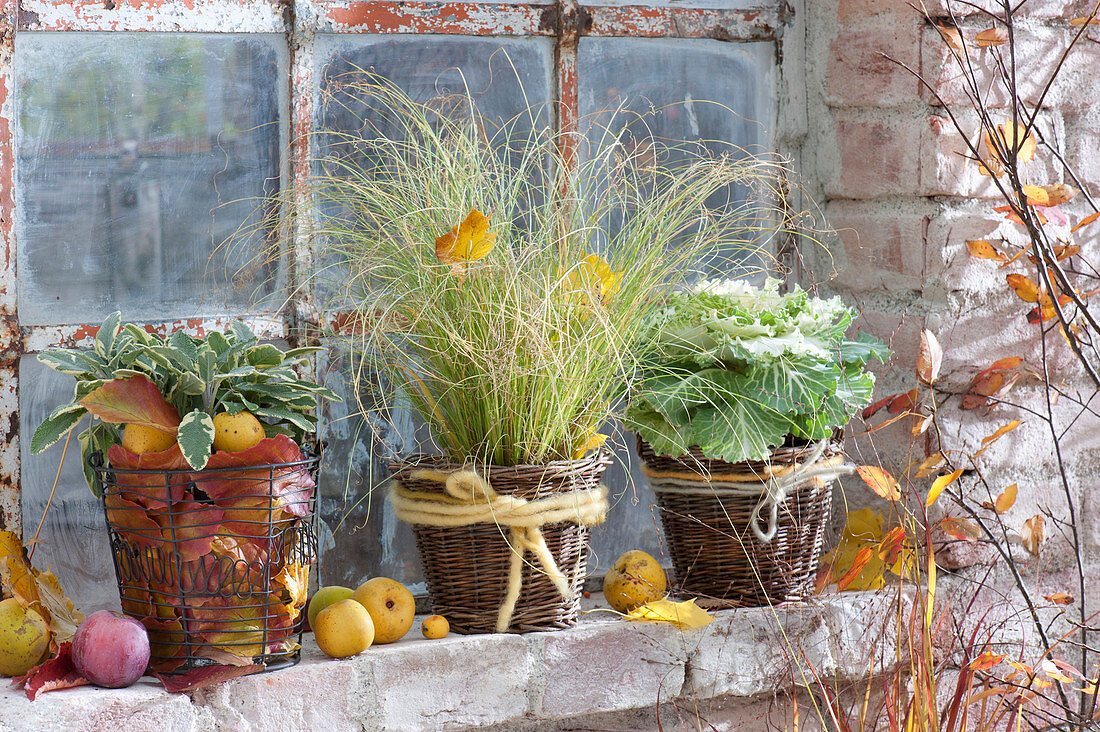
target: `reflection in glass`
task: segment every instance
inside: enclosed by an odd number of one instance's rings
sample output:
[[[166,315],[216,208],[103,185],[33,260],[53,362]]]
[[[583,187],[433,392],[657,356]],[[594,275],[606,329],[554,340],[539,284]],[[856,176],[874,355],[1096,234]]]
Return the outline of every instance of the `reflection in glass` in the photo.
[[[278,190],[282,139],[279,115],[287,63],[282,37],[187,34],[20,33],[16,45],[17,150],[20,317],[24,324],[95,322],[117,308],[130,320],[220,314],[250,302],[253,287],[272,273],[266,266],[237,287],[226,287],[234,272],[262,254],[255,249],[227,252],[217,247],[260,210],[259,199]]]
[[[36,568],[49,568],[55,573],[66,593],[83,612],[89,613],[99,609],[119,609],[119,599],[102,505],[89,489],[81,468],[79,443],[75,434],[88,425],[85,420],[72,435],[56,490],[33,557]],[[72,377],[60,374],[37,362],[35,356],[23,356],[20,361],[19,405],[21,441],[21,497],[25,540],[33,537],[44,512],[64,449],[64,439],[36,456],[30,453],[30,437],[39,424],[60,404],[70,400],[75,382]]]
[[[740,157],[771,154],[771,132],[776,113],[773,67],[775,50],[772,43],[727,43],[712,41],[614,38],[610,39],[581,38],[578,54],[581,125],[591,150],[617,141],[626,156],[632,156],[640,168],[653,161],[670,167],[685,163],[700,145],[710,154]],[[704,276],[720,276],[746,261],[743,251],[735,248],[714,254],[700,264]],[[740,185],[716,193],[706,202],[713,211],[732,211],[753,198],[755,193]],[[615,232],[623,223],[618,218],[604,222],[604,228]],[[679,145],[684,150],[668,149],[667,145]]]

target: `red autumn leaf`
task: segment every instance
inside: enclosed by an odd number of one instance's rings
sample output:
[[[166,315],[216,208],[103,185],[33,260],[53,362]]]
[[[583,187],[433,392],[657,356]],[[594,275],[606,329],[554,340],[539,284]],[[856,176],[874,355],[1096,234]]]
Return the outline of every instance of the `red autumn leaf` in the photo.
[[[997,654],[987,650],[968,664],[969,669],[973,671],[985,671],[999,664],[1005,657],[1003,654]]]
[[[264,667],[256,663],[244,666],[222,665],[213,665],[203,666],[191,669],[181,674],[154,674],[162,683],[167,691],[171,693],[188,693],[207,686],[261,671]]]
[[[71,657],[71,642],[66,642],[61,645],[55,656],[32,668],[24,675],[15,679],[15,682],[22,685],[28,698],[33,701],[42,693],[81,686],[92,683],[77,672]]]
[[[899,526],[891,529],[878,544],[878,555],[880,559],[890,564],[894,563],[906,537],[905,529]]]
[[[1006,44],[1009,39],[1009,35],[1006,29],[998,27],[994,27],[982,31],[976,34],[974,41],[978,47],[987,47],[998,46]]]
[[[875,466],[857,466],[856,470],[862,480],[879,496],[891,501],[898,501],[901,497],[900,485],[889,473]]]
[[[1065,593],[1054,593],[1052,594],[1043,596],[1047,601],[1057,605],[1068,605],[1074,603],[1074,598],[1072,595]]]
[[[933,384],[937,378],[942,364],[943,350],[935,336],[931,331],[925,329],[921,331],[920,345],[916,368],[917,378],[927,385]]]
[[[845,575],[838,580],[837,585],[838,590],[843,590],[856,579],[873,555],[873,547],[865,546],[858,550],[852,561],[852,566]]]
[[[980,375],[973,380],[959,407],[964,410],[972,410],[989,404],[989,397],[997,393],[1003,385],[1005,378],[1003,374],[995,372]]]
[[[180,471],[189,469],[177,443],[165,451],[139,454],[135,454],[116,444],[108,449],[107,455],[115,480],[125,497],[149,509],[166,509],[171,503],[182,499],[187,483],[187,475],[181,472],[176,479],[167,482],[163,472],[154,474],[142,473],[132,473],[127,471]]]
[[[966,243],[968,251],[971,257],[982,259],[988,259],[1000,262],[1008,262],[1008,257],[996,249],[989,241],[983,240],[968,240]]]
[[[975,542],[980,535],[980,530],[974,523],[966,519],[957,517],[946,517],[940,523],[940,528],[949,536],[955,539],[968,542]]]
[[[1002,371],[1018,367],[1022,363],[1023,358],[1016,356],[999,359],[979,373],[979,377],[994,371]]]
[[[304,459],[298,445],[284,434],[262,440],[252,448],[236,452],[219,451],[213,454],[204,470],[193,474],[197,486],[219,505],[228,509],[255,507],[267,512],[269,506],[299,517],[309,515],[309,504],[315,484],[305,465],[271,469],[254,467],[262,465],[292,463]],[[253,527],[240,533],[255,534],[257,530]],[[235,521],[246,520],[236,516]],[[227,522],[232,518],[227,514]]]
[[[918,392],[916,388],[909,391],[892,397],[887,408],[889,412],[895,414],[912,409],[918,403]]]
[[[212,540],[218,536],[225,510],[217,506],[190,501],[179,501],[169,510],[150,512],[152,517],[162,526],[162,537],[172,542],[172,549],[179,554],[182,561],[187,562],[195,560],[209,552]]]
[[[1013,273],[1006,276],[1006,281],[1020,299],[1026,302],[1034,303],[1039,301],[1041,290],[1029,277],[1021,274]]]
[[[861,413],[862,419],[867,420],[888,404],[897,395],[892,395],[881,399],[864,408]]]
[[[161,547],[164,541],[160,525],[149,516],[146,508],[133,501],[128,500],[117,493],[109,492],[104,494],[105,513],[108,519],[120,536],[133,543],[151,547]]]
[[[124,379],[115,379],[107,382],[83,398],[80,402],[89,412],[107,422],[122,424],[137,424],[175,434],[180,421],[178,411],[164,399],[156,385],[141,374]]]

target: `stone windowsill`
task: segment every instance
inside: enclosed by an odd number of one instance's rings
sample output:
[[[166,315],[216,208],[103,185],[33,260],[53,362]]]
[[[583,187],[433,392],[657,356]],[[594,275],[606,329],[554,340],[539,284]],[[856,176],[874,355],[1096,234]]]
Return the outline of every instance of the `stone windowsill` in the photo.
[[[652,709],[659,703],[744,700],[782,695],[811,666],[821,678],[863,679],[881,672],[880,659],[893,657],[893,651],[876,642],[890,626],[897,591],[881,593],[846,593],[788,606],[721,611],[707,628],[682,632],[662,624],[625,622],[605,613],[588,613],[574,630],[520,635],[449,636],[432,642],[420,638],[418,622],[404,640],[343,660],[330,660],[318,650],[311,634],[305,634],[302,662],[291,668],[237,679],[187,695],[170,695],[149,678],[123,691],[86,687],[44,694],[33,703],[11,686],[0,691],[0,730],[210,730],[429,730],[504,725],[512,730],[550,725],[551,721]],[[791,648],[797,649],[798,666],[791,663]]]

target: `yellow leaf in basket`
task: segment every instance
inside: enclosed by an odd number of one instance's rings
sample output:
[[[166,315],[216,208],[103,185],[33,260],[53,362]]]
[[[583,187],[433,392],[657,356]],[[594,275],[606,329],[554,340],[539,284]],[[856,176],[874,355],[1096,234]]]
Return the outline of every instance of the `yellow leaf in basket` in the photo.
[[[625,617],[630,620],[660,622],[668,623],[681,630],[687,629],[700,628],[713,622],[714,618],[705,610],[695,605],[694,599],[681,602],[674,602],[667,599],[663,599],[646,603],[628,612]]]

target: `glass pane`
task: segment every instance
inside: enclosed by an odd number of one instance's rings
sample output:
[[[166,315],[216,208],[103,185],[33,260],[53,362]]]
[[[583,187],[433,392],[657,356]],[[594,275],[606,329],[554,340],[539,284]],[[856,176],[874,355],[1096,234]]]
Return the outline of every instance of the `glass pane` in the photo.
[[[34,557],[34,565],[41,568],[49,567],[57,576],[66,593],[84,613],[100,609],[119,609],[120,605],[102,505],[87,486],[81,469],[79,444],[75,431],[67,449],[61,474]],[[34,430],[58,405],[71,399],[75,381],[72,377],[60,374],[37,362],[34,356],[22,356],[20,367],[21,488],[25,539],[32,538],[45,509],[64,449],[64,439],[37,455],[30,455],[30,438]]]
[[[323,59],[322,93],[338,94],[338,104],[320,103],[317,115],[321,128],[349,133],[366,129],[365,123],[377,124],[377,118],[342,87],[342,76],[357,69],[367,69],[393,82],[418,103],[446,97],[464,96],[468,90],[490,130],[532,110],[535,116],[525,123],[548,124],[552,47],[550,39],[508,39],[439,36],[391,37],[318,36],[317,57]],[[425,589],[411,529],[395,518],[382,490],[389,473],[382,458],[416,451],[428,439],[414,417],[403,409],[389,419],[394,424],[368,423],[356,413],[348,364],[333,362],[326,384],[345,395],[345,403],[326,406],[325,447],[321,500],[322,582],[353,587],[369,576],[388,575],[423,593]],[[358,160],[359,165],[373,164],[368,160]]]
[[[19,33],[16,43],[17,177],[20,321],[26,325],[98,321],[117,308],[130,320],[229,313],[252,301],[256,285],[273,271],[265,264],[236,286],[226,286],[233,273],[262,254],[263,235],[252,238],[249,246],[218,247],[241,226],[258,221],[259,198],[277,191],[285,135],[279,119],[285,98],[287,59],[284,38],[274,35],[241,36],[193,34]]]
[[[719,41],[611,38],[581,38],[578,52],[580,112],[587,139],[595,145],[603,138],[621,141],[626,147],[643,145],[649,137],[675,141],[703,141],[711,152],[737,154],[738,148],[753,154],[771,152],[771,135],[776,117],[775,50],[772,43],[724,43]],[[593,550],[599,558],[600,571],[606,570],[619,553],[638,547],[665,560],[659,542],[655,518],[655,499],[640,471],[640,460],[635,456],[634,435],[627,434],[616,441],[616,464],[605,481],[619,499],[605,524],[593,531]],[[746,261],[740,252],[711,258],[700,264],[705,276],[722,276],[734,262]],[[738,186],[716,194],[707,203],[719,206],[748,199],[751,192]],[[619,223],[606,222],[612,232]]]
[[[605,39],[581,38],[578,54],[581,123],[590,145],[602,147],[617,141],[642,160],[652,141],[702,143],[711,154],[738,157],[772,152],[771,134],[776,114],[774,79],[775,49],[772,43],[733,44],[707,40]],[[760,266],[757,260],[746,261],[744,252],[736,248],[710,255],[701,265],[704,276],[721,276],[738,263]],[[712,195],[706,203],[714,210],[730,210],[754,196],[747,187],[736,185]],[[687,159],[687,155],[671,151],[663,161],[672,166]],[[603,225],[613,235],[621,223],[611,219]]]

